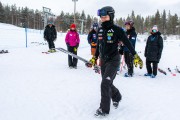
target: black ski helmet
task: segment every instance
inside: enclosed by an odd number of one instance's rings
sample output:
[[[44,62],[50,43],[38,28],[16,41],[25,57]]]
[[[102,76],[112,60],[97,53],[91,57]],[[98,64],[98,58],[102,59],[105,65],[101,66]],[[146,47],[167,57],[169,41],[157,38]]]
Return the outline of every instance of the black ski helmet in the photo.
[[[110,20],[113,21],[114,17],[115,9],[114,11],[113,7],[110,6],[106,6],[98,10],[98,16],[104,16],[109,15],[110,16]]]
[[[134,23],[132,20],[129,20],[125,22],[124,25],[130,25],[130,27],[133,27]]]

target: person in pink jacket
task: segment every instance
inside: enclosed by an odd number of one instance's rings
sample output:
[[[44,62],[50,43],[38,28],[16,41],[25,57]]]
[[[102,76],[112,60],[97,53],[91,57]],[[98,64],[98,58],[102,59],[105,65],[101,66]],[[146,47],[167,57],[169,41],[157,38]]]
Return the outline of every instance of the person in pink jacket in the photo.
[[[70,29],[66,35],[65,41],[67,46],[68,51],[73,53],[73,54],[77,55],[77,50],[79,46],[80,41],[79,36],[79,35],[76,29],[76,25],[75,24],[71,24]],[[77,69],[77,64],[78,60],[77,59],[72,57],[73,56],[68,55],[68,62],[69,68],[73,68]]]

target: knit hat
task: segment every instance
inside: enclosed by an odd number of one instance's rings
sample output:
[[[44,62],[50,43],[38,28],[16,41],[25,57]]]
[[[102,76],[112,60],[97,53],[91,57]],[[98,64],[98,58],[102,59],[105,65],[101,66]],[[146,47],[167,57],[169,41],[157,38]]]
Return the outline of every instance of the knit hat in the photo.
[[[154,31],[158,32],[158,28],[157,25],[154,25],[152,29],[152,31]]]
[[[71,24],[70,28],[76,28],[76,25],[75,24]]]

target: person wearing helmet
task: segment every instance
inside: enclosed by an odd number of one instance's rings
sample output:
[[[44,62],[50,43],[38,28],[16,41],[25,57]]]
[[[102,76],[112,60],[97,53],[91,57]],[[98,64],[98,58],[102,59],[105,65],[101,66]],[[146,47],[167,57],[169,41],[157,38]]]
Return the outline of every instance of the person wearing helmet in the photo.
[[[124,53],[125,63],[127,64],[128,72],[124,74],[126,75],[123,76],[128,77],[132,77],[133,75],[133,57],[129,50],[125,45],[123,49]],[[135,49],[135,46],[137,35],[135,31],[135,29],[133,25],[134,25],[134,22],[130,20],[131,21],[126,21],[125,24],[126,32],[128,39],[132,44]]]
[[[122,97],[119,91],[113,84],[113,80],[115,79],[120,60],[120,55],[118,49],[118,45],[120,41],[122,41],[124,45],[128,48],[134,57],[136,65],[139,64],[141,68],[143,67],[143,63],[141,59],[136,53],[132,45],[128,39],[125,32],[124,33],[123,29],[115,25],[114,24],[113,20],[115,11],[114,10],[111,6],[107,6],[98,10],[98,16],[100,16],[100,19],[102,23],[101,27],[98,30],[97,36],[98,36],[95,56],[93,56],[90,60],[91,64],[87,63],[86,66],[90,67],[95,66],[96,62],[97,59],[100,58],[101,66],[101,73],[102,77],[101,86],[101,99],[100,106],[96,111],[95,116],[103,116],[108,115],[110,111],[110,107],[111,99],[112,99],[114,108],[117,108]]]
[[[77,55],[77,52],[79,45],[80,42],[79,35],[76,29],[76,25],[75,24],[71,24],[70,27],[70,29],[66,35],[65,40],[67,47],[68,51],[76,55]],[[77,69],[77,65],[78,59],[73,57],[70,55],[68,55],[68,64],[70,69],[74,68]]]
[[[157,74],[158,63],[159,63],[161,56],[163,48],[163,37],[162,39],[161,34],[158,30],[158,28],[159,27],[155,26],[151,29],[150,33],[151,31],[151,34],[148,38],[146,44],[145,50],[145,54],[144,54],[146,58],[146,63],[147,73],[143,75],[146,76],[150,76],[151,78],[155,78],[155,77]],[[152,63],[152,68],[151,66]]]
[[[48,42],[49,48],[48,52],[56,52],[55,47],[54,41],[56,40],[57,36],[57,34],[56,29],[54,24],[53,26],[53,22],[49,21],[51,22],[48,22],[48,24],[45,28],[44,33],[44,40]]]
[[[88,43],[90,44],[91,48],[91,55],[93,55],[94,57],[95,54],[97,42],[97,35],[98,23],[94,23],[91,31],[89,32],[88,36],[87,40],[88,38]]]

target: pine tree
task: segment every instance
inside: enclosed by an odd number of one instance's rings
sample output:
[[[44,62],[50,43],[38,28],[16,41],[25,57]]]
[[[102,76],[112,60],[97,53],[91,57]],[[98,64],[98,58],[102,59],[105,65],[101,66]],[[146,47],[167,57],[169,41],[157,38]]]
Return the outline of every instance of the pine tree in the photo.
[[[160,24],[160,14],[158,9],[155,15],[154,24],[155,25],[159,26]]]
[[[172,21],[171,23],[172,19],[172,16],[169,10],[168,16],[167,25],[167,29],[166,30],[168,35],[171,34],[172,34]]]
[[[149,32],[150,28],[151,28],[150,25],[150,17],[149,16],[145,18],[144,27],[145,32]]]
[[[166,34],[166,28],[167,24],[166,11],[164,9],[161,19],[161,32],[164,34]]]
[[[87,17],[86,27],[86,31],[89,31],[91,27],[92,23],[92,20],[89,14]]]
[[[0,3],[0,22],[4,23],[5,21],[5,11],[3,6],[1,2]]]
[[[172,34],[174,35],[178,34],[177,30],[178,22],[178,15],[176,13],[172,18]]]

